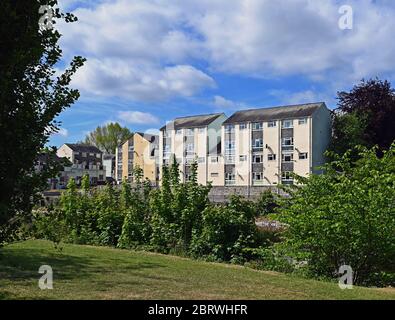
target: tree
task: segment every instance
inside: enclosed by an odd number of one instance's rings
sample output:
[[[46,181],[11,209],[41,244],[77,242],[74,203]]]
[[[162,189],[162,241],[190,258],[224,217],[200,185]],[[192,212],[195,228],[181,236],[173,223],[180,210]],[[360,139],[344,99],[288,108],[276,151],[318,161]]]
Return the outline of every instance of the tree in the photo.
[[[80,57],[74,57],[69,67],[61,75],[57,76],[55,67],[60,60],[62,52],[57,42],[61,36],[56,29],[50,27],[51,19],[43,19],[41,7],[53,13],[53,23],[60,19],[70,22],[78,20],[72,14],[60,12],[56,7],[57,0],[43,1],[1,0],[0,5],[0,10],[3,14],[0,23],[0,132],[1,139],[0,150],[0,232],[0,244],[8,239],[18,222],[31,211],[33,196],[43,187],[41,178],[47,172],[35,173],[34,166],[37,155],[47,142],[51,133],[59,130],[59,123],[54,120],[59,113],[74,103],[79,97],[79,91],[69,88],[72,75],[83,65],[84,59]],[[42,21],[47,23],[44,27],[38,23]]]
[[[288,256],[300,261],[307,261],[307,267],[313,276],[337,278],[340,265],[350,265],[354,272],[354,284],[371,285],[381,285],[395,280],[395,272],[394,268],[395,252],[395,143],[388,151],[384,151],[382,159],[376,156],[376,148],[368,149],[361,147],[357,147],[359,159],[355,162],[350,159],[350,151],[341,156],[335,156],[336,160],[325,165],[325,173],[321,175],[313,175],[308,178],[299,178],[304,186],[294,186],[290,197],[285,199],[276,218],[288,225],[285,235],[285,243],[277,245],[283,248]]]
[[[131,137],[132,133],[129,129],[125,127],[121,127],[120,123],[110,123],[103,126],[99,126],[93,131],[87,135],[85,139],[85,143],[91,145],[98,147],[102,151],[111,154],[115,154],[116,147]]]
[[[343,154],[348,150],[357,145],[362,145],[370,148],[378,144],[379,155],[382,150],[387,150],[395,139],[395,92],[388,81],[383,81],[376,79],[364,81],[357,85],[349,92],[338,92],[338,107],[333,113],[333,137],[330,149],[338,154]]]

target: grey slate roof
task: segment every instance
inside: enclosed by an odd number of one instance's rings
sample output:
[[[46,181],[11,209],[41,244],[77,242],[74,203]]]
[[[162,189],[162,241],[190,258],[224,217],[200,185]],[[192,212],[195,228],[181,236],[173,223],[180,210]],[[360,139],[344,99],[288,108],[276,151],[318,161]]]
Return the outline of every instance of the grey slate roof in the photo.
[[[199,115],[193,116],[181,117],[177,118],[173,121],[164,126],[160,129],[162,131],[166,129],[166,127],[177,130],[177,129],[188,128],[203,127],[207,126],[214,121],[224,113],[216,113],[214,114]]]
[[[322,102],[319,102],[317,103],[301,104],[267,108],[263,108],[246,110],[237,111],[226,120],[223,124],[230,124],[246,122],[253,122],[275,120],[282,120],[290,118],[297,118],[310,116],[318,109],[326,103]]]
[[[73,144],[68,143],[64,144],[66,145],[72,149],[73,151],[78,152],[95,153],[102,153],[102,151],[96,147],[94,146],[82,144]]]
[[[148,141],[152,143],[153,142],[157,141],[157,142],[159,141],[159,137],[158,135],[154,135],[140,132],[137,132],[135,133],[139,135]]]

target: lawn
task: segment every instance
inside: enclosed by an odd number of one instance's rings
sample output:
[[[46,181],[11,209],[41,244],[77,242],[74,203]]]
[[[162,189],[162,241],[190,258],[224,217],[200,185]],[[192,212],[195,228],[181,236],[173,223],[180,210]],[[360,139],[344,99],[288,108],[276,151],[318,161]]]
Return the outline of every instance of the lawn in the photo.
[[[278,273],[257,271],[239,266],[204,262],[166,255],[109,248],[75,245],[64,245],[62,252],[54,249],[52,243],[47,241],[32,240],[13,244],[0,249],[0,299],[395,299],[395,291],[391,289],[372,289],[355,287],[351,290],[340,290],[337,284],[304,279]],[[38,270],[41,265],[51,265],[54,273],[54,290],[39,290],[38,283],[39,275]]]

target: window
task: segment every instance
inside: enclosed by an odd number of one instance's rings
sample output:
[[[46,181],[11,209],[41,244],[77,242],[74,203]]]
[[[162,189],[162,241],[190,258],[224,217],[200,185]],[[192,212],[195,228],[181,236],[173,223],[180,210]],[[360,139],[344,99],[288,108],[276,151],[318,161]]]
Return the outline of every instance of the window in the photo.
[[[293,120],[283,120],[282,123],[282,128],[293,128]]]
[[[193,152],[194,150],[194,144],[190,143],[189,142],[186,146],[187,153],[188,152]]]
[[[232,141],[228,141],[226,145],[225,153],[234,153],[235,146],[235,142],[231,140]]]
[[[194,129],[187,129],[186,134],[188,136],[193,136],[194,134]]]
[[[299,159],[302,160],[309,158],[308,157],[308,153],[306,152],[302,153],[299,153]]]
[[[205,133],[205,128],[203,127],[201,128],[199,128],[199,133]]]
[[[282,156],[282,161],[285,162],[292,162],[293,160],[293,153],[283,153]]]
[[[242,123],[240,124],[239,125],[239,130],[243,130],[247,128],[247,127],[246,123]]]
[[[225,184],[227,185],[231,185],[235,184],[235,173],[233,172],[226,172],[225,175]]]
[[[234,125],[226,125],[225,128],[225,132],[230,133],[234,131]]]
[[[182,129],[177,129],[176,131],[176,135],[182,134]]]
[[[87,157],[87,153],[86,152],[82,152],[82,157]]]
[[[193,163],[194,161],[194,159],[192,158],[186,158],[186,164],[188,165]]]
[[[234,164],[235,162],[235,156],[233,155],[227,155],[229,154],[225,155],[225,163],[228,164]]]
[[[256,149],[262,149],[263,147],[263,139],[261,138],[257,138],[259,139],[255,139],[253,143],[253,148]]]
[[[293,181],[293,176],[292,178],[291,172],[285,171],[283,172],[282,173],[282,181],[285,182],[289,182]]]
[[[300,118],[302,119],[298,119],[298,125],[302,125],[307,124],[307,118]]]
[[[255,130],[261,130],[263,127],[261,122],[257,122],[252,124],[252,129]]]
[[[205,163],[205,157],[199,157],[198,159],[198,163]]]
[[[213,172],[209,175],[212,177],[217,177],[220,175],[218,173],[214,172]]]
[[[263,161],[263,156],[261,155],[253,155],[253,163],[262,163]]]
[[[96,157],[99,158],[100,158],[100,154],[96,154]]]
[[[294,142],[293,143],[293,138],[283,138],[282,141],[282,146],[293,146]]]
[[[269,121],[268,124],[269,129],[271,127],[276,127],[276,121]]]
[[[239,159],[240,162],[247,161],[247,155],[241,155],[240,154]]]
[[[164,150],[165,152],[169,152],[170,150],[170,145],[164,145]]]
[[[276,154],[268,154],[268,161],[275,161],[276,159]]]
[[[261,172],[253,172],[252,177],[254,181],[262,181],[263,179],[263,173]]]
[[[218,157],[214,156],[212,156],[211,159],[211,163],[217,163],[218,161]]]
[[[96,155],[93,153],[89,153],[89,156],[94,157]]]

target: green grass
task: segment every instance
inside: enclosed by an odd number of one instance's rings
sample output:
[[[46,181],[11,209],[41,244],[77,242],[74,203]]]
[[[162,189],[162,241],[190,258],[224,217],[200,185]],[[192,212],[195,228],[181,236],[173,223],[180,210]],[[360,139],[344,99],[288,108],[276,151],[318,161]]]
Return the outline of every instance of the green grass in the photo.
[[[304,279],[278,273],[257,271],[239,266],[203,262],[171,256],[150,253],[91,246],[65,245],[62,252],[55,250],[51,242],[34,240],[11,244],[0,249],[0,299],[395,299],[395,292],[391,289],[372,289],[355,287],[351,290],[340,290],[337,284]],[[39,267],[44,264],[52,266],[54,273],[54,290],[39,290],[38,280],[41,275],[38,272]]]

